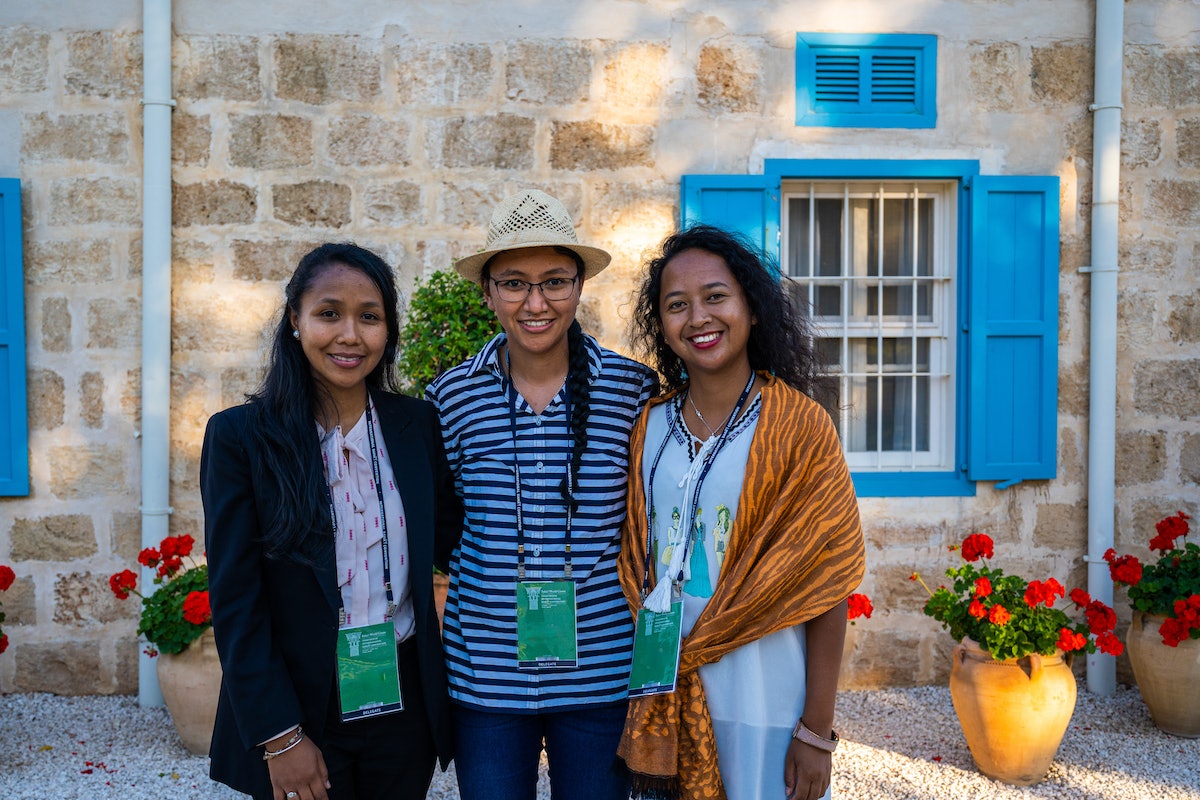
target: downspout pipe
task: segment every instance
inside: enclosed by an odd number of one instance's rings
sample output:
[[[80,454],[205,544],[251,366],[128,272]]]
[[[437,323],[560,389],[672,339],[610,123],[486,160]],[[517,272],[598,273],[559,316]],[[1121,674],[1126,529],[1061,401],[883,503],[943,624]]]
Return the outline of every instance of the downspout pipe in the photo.
[[[171,340],[171,111],[175,104],[171,94],[171,0],[143,0],[143,209],[142,222],[143,266],[142,272],[141,451],[141,539],[143,547],[156,547],[169,532],[169,443]],[[143,653],[139,657],[139,705],[160,707],[163,703],[153,659]],[[142,585],[146,587],[153,578],[153,571],[142,569]]]
[[[1084,269],[1090,273],[1090,372],[1088,486],[1088,592],[1094,598],[1113,605],[1113,583],[1102,555],[1114,544],[1116,407],[1118,260],[1118,210],[1120,175],[1120,144],[1122,97],[1123,28],[1124,0],[1097,0],[1095,46],[1095,101],[1090,108],[1094,115],[1094,163],[1091,231],[1091,266]],[[1115,693],[1115,658],[1098,652],[1087,657],[1087,690],[1106,697]]]

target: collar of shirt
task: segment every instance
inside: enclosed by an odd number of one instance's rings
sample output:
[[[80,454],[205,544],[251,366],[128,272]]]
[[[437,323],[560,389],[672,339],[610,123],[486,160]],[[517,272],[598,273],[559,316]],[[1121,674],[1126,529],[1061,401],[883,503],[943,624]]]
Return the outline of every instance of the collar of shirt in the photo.
[[[506,334],[502,332],[492,338],[475,356],[470,362],[469,373],[474,374],[489,372],[499,377],[504,376],[504,370],[500,350],[507,340]],[[599,377],[603,358],[601,348],[593,337],[585,334],[584,341],[588,353],[589,369],[589,384],[594,383]]]

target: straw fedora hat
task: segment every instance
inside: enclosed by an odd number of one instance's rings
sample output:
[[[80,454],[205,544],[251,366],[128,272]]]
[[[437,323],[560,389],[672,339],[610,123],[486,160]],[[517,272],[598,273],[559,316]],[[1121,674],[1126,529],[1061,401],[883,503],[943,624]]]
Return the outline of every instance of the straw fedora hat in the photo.
[[[478,283],[485,263],[495,254],[515,249],[546,246],[568,248],[583,259],[583,278],[588,279],[602,271],[611,261],[611,255],[602,249],[579,244],[570,214],[559,200],[539,190],[529,189],[504,198],[493,213],[488,228],[485,248],[479,252],[458,260],[454,265],[455,270],[466,279]]]

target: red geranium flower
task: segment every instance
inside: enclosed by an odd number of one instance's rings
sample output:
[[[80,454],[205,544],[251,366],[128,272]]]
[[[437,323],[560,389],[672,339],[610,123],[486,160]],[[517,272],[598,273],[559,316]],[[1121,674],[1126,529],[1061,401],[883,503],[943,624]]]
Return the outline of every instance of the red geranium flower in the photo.
[[[1069,596],[1073,603],[1078,607],[1086,607],[1091,601],[1090,595],[1086,591],[1081,588],[1076,588],[1071,590]]]
[[[973,562],[981,558],[992,558],[994,554],[994,543],[990,537],[982,533],[974,533],[965,538],[962,544],[962,557],[969,562]]]
[[[977,598],[969,604],[967,611],[969,615],[980,620],[987,615],[987,610],[981,602]]]
[[[163,557],[165,559],[172,557],[182,557],[190,555],[192,549],[194,545],[194,538],[187,534],[171,537],[167,537],[160,543]]]
[[[1114,610],[1101,602],[1093,600],[1085,609],[1085,615],[1089,629],[1094,634],[1098,635],[1107,632],[1111,632],[1116,626],[1116,616]]]
[[[1101,652],[1113,656],[1118,656],[1122,654],[1124,650],[1124,646],[1114,634],[1111,630],[1097,634],[1096,643]]]
[[[9,639],[7,634],[0,634],[0,654],[4,653],[7,649],[9,644]]]
[[[0,565],[0,591],[7,591],[11,586],[15,579],[15,574],[11,567],[4,565]]]
[[[1050,578],[1045,582],[1033,581],[1028,584],[1024,597],[1025,602],[1030,608],[1034,608],[1041,603],[1051,607],[1057,597],[1065,597],[1065,589],[1055,578]]]
[[[1115,582],[1131,586],[1135,586],[1140,582],[1143,575],[1143,566],[1134,555],[1124,555],[1109,562],[1110,575]]]
[[[849,596],[847,618],[851,620],[861,617],[870,618],[873,612],[873,605],[870,599],[866,594],[854,593]]]
[[[1186,536],[1189,531],[1189,526],[1187,521],[1190,517],[1180,510],[1175,516],[1167,517],[1156,523],[1157,536],[1153,537],[1149,544],[1151,549],[1163,552],[1174,549],[1176,539],[1181,536]]]
[[[138,563],[147,568],[154,568],[159,562],[161,558],[160,553],[154,548],[145,548],[139,554],[137,559]]]
[[[1082,649],[1086,646],[1087,638],[1083,635],[1072,630],[1064,627],[1060,631],[1057,647],[1064,652],[1070,652]]]
[[[996,625],[1001,626],[1005,625],[1011,618],[1010,612],[1003,606],[998,604],[991,607],[988,613],[988,618],[990,622]]]
[[[975,580],[974,585],[974,596],[977,598],[982,598],[992,594],[993,588],[990,580],[986,577],[980,577]]]
[[[130,570],[126,569],[119,573],[112,575],[109,580],[110,588],[118,599],[127,599],[131,591],[135,589],[137,580],[136,574]]]
[[[188,594],[183,603],[182,613],[185,620],[195,625],[202,625],[210,621],[212,617],[208,591],[193,591]]]

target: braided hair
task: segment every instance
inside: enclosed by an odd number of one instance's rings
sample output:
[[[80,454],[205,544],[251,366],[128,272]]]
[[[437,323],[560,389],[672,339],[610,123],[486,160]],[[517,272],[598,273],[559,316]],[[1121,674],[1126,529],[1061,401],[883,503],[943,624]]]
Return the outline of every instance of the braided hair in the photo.
[[[568,332],[568,389],[571,400],[571,417],[569,424],[572,442],[569,479],[564,478],[561,488],[563,498],[571,505],[572,511],[577,510],[578,504],[573,493],[578,490],[578,474],[587,444],[587,423],[590,411],[590,366],[586,338],[578,321],[573,321]]]

